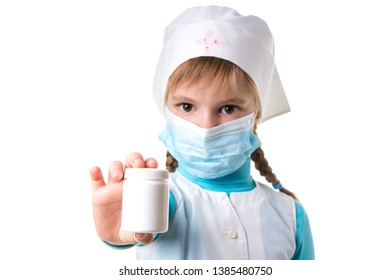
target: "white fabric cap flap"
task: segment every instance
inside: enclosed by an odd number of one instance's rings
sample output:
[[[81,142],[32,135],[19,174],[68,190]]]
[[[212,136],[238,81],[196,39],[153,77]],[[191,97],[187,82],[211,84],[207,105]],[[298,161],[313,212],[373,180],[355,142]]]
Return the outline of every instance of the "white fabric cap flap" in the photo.
[[[250,76],[259,90],[262,109],[262,122],[290,111],[289,105],[282,86],[274,61],[274,44],[272,35],[265,21],[255,16],[243,16],[231,8],[216,6],[202,6],[188,9],[178,16],[165,30],[164,45],[156,69],[154,84],[154,97],[161,112],[164,113],[164,104],[167,82],[170,76],[179,65],[192,58],[203,56],[212,56],[228,60],[236,64]]]

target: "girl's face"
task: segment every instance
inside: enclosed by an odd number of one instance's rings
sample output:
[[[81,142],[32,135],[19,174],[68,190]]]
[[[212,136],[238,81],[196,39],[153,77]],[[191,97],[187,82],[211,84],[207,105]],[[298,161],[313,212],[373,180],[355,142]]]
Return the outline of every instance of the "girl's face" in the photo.
[[[230,121],[240,118],[253,112],[257,112],[258,103],[253,93],[251,93],[249,87],[243,78],[237,78],[237,90],[232,88],[222,93],[220,88],[208,79],[203,79],[198,83],[189,87],[185,84],[178,86],[175,91],[169,92],[166,100],[167,106],[172,113],[203,128],[211,128]]]

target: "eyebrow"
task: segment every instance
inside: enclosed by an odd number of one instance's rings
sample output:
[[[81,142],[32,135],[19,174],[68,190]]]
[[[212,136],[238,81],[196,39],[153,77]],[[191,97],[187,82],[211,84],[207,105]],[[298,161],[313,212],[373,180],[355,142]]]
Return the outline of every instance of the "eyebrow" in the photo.
[[[246,99],[238,98],[229,98],[231,99],[223,100],[223,103],[228,103],[241,104],[246,103]]]
[[[230,99],[223,100],[222,99],[220,103],[229,104],[231,103],[236,104],[243,104],[247,102],[247,100],[243,98],[228,98]],[[171,95],[171,99],[176,102],[179,101],[184,101],[190,103],[195,103],[195,100],[190,97],[186,96],[181,96]]]
[[[179,101],[183,102],[184,101],[190,103],[194,103],[195,101],[195,100],[189,97],[185,96],[181,96],[171,95],[171,99],[176,102]]]

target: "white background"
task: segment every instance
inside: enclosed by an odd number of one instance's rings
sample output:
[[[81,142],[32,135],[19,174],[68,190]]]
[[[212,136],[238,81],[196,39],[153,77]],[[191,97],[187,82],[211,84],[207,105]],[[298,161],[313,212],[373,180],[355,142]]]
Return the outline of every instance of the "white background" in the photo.
[[[243,14],[254,14],[265,19],[274,35],[276,47],[276,62],[292,109],[291,113],[263,124],[258,129],[268,161],[284,185],[298,194],[309,215],[316,247],[317,261],[298,271],[290,263],[278,271],[281,263],[273,262],[276,274],[325,276],[354,275],[371,276],[389,274],[384,265],[390,248],[388,188],[389,128],[389,79],[390,51],[388,5],[383,1],[292,1],[284,0],[244,1],[77,1],[0,1],[0,260],[0,279],[50,278],[67,279],[73,276],[88,279],[119,279],[118,270],[125,265],[136,266],[133,251],[116,251],[102,244],[96,236],[92,215],[89,170],[94,165],[100,165],[105,171],[112,160],[124,160],[130,152],[139,151],[147,157],[156,157],[163,168],[165,149],[157,139],[165,124],[151,97],[152,81],[165,26],[186,7],[204,4],[217,4],[231,6]]]

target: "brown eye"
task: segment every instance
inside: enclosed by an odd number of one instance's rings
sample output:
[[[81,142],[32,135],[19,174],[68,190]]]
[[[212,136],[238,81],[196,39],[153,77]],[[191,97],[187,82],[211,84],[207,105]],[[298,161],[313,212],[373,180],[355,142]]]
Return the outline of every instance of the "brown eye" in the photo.
[[[180,107],[182,111],[186,112],[190,112],[192,111],[194,106],[191,104],[187,103],[183,103],[178,106]]]
[[[221,113],[226,114],[232,114],[236,111],[237,107],[233,105],[225,105],[227,106],[223,106],[220,111]]]

